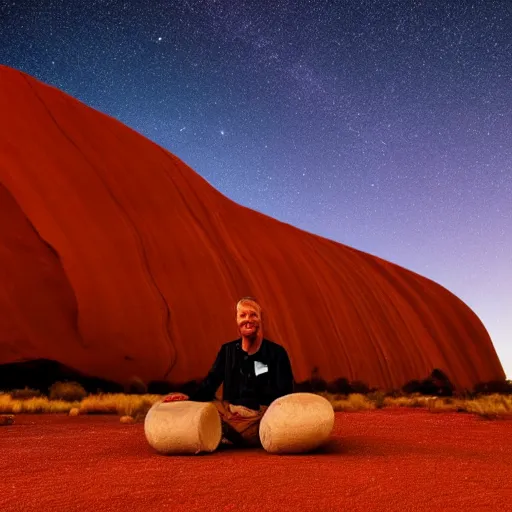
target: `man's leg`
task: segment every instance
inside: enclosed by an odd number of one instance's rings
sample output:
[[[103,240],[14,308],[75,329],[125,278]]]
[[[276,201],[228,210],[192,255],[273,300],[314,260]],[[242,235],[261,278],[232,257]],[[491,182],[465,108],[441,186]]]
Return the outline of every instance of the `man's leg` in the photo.
[[[259,411],[254,411],[229,404],[230,402],[214,400],[213,402],[216,406],[220,414],[222,425],[222,435],[236,446],[257,446],[261,445],[259,437],[259,425],[264,413],[268,407],[262,406]]]

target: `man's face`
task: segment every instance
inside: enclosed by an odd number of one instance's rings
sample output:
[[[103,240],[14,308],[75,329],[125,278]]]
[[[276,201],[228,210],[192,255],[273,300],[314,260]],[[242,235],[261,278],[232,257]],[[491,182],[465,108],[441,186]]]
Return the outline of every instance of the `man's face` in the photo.
[[[261,312],[257,305],[252,303],[243,303],[237,307],[237,324],[241,335],[245,337],[253,337],[257,335],[259,331],[261,323]]]

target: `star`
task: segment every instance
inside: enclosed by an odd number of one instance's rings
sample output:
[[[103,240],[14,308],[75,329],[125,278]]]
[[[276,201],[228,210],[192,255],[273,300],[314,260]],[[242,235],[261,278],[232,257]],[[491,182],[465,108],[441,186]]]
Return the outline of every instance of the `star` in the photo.
[[[437,9],[416,9],[414,3],[348,0],[339,8],[311,9],[302,2],[242,2],[178,0],[169,11],[150,1],[140,10],[137,2],[94,2],[98,17],[92,17],[74,1],[22,2],[11,0],[0,33],[0,62],[26,72],[111,115],[183,159],[231,199],[298,227],[377,255],[434,279],[469,304],[484,322],[508,373],[512,378],[512,359],[506,332],[512,332],[512,319],[501,313],[512,309],[512,287],[505,288],[503,276],[509,274],[512,237],[510,222],[512,121],[507,117],[509,92],[506,81],[512,70],[507,51],[509,2],[482,1],[476,9],[465,9],[458,0],[447,0]],[[43,16],[49,29],[38,32],[38,44],[31,47],[33,20]],[[344,23],[325,26],[325,20],[338,10],[346,14]],[[248,194],[242,184],[255,177],[262,194]],[[292,19],[308,19],[307,28],[288,22]],[[381,20],[375,24],[362,21],[369,15]],[[228,124],[230,137],[219,124]]]

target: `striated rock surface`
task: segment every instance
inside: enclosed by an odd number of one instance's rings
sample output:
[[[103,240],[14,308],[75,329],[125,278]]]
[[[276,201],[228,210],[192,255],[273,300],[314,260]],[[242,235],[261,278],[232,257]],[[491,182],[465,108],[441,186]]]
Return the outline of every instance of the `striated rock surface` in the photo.
[[[123,382],[136,375],[144,380],[168,379],[175,382],[204,377],[221,343],[235,338],[234,303],[242,295],[257,295],[266,310],[266,336],[285,346],[290,355],[296,381],[308,379],[315,366],[326,381],[342,377],[385,388],[399,387],[409,380],[424,378],[435,368],[441,368],[457,387],[471,387],[478,382],[506,378],[489,336],[478,317],[461,300],[436,283],[382,259],[308,233],[241,206],[226,198],[175,156],[119,122],[87,106],[64,93],[16,70],[0,66],[0,345],[0,364],[49,358],[91,375]]]

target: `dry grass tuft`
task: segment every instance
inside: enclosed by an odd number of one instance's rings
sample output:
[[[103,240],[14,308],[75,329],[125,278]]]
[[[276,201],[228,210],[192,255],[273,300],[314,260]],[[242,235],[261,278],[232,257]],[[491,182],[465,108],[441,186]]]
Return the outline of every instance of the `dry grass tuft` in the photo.
[[[483,418],[489,419],[512,418],[512,395],[495,394],[491,395],[484,395],[471,399],[446,397],[424,396],[417,394],[393,398],[381,392],[376,392],[365,395],[356,393],[348,395],[319,392],[318,394],[329,400],[335,411],[362,411],[383,408],[403,407],[424,408],[433,413],[450,412],[464,412],[478,415]],[[130,417],[131,420],[125,419],[120,421],[138,421],[144,418],[148,410],[157,402],[163,399],[163,395],[149,394],[142,395],[116,394],[106,394],[90,395],[78,401],[52,400],[45,397],[39,397],[15,399],[8,393],[0,393],[0,414],[39,413],[65,413],[71,416],[89,414],[116,414],[122,417]]]
[[[328,400],[329,400],[333,407],[334,411],[358,411],[376,409],[376,403],[369,399],[365,395],[359,394],[342,395],[332,394],[325,392],[317,393]]]
[[[41,397],[25,399],[14,399],[8,394],[2,394],[0,397],[0,413],[9,413],[13,414],[28,413],[67,413],[73,407],[80,407],[78,402],[73,403],[60,400],[50,400],[46,397]]]
[[[139,395],[109,394],[91,395],[80,401],[71,402],[62,400],[51,400],[45,397],[20,400],[13,399],[9,394],[0,394],[0,414],[41,413],[67,413],[71,415],[84,414],[117,414],[121,416],[130,416],[135,418],[139,418],[145,415],[152,405],[163,398],[161,395]]]
[[[466,407],[467,411],[488,419],[497,419],[505,417],[512,416],[512,395],[507,395],[494,394],[483,396],[475,400],[469,401]]]
[[[357,394],[343,396],[326,393],[319,393],[330,401],[335,411],[351,411],[364,410],[383,407],[395,407],[424,408],[434,413],[443,412],[463,412],[475,414],[488,419],[496,419],[508,417],[512,417],[512,396],[499,394],[485,395],[472,399],[430,396],[424,396],[417,394],[405,397],[383,397],[377,393],[366,396]]]
[[[419,408],[423,407],[428,408],[436,397],[422,396],[418,394],[414,394],[408,397],[385,397],[384,402],[384,407],[400,407]]]
[[[152,405],[163,398],[161,395],[138,395],[116,394],[99,394],[101,395],[90,396],[83,400],[80,405],[80,414],[118,414],[122,416],[140,417],[145,415]]]
[[[9,392],[8,394],[14,399],[27,399],[32,398],[41,397],[42,395],[41,391],[26,387],[23,389],[17,389]]]

